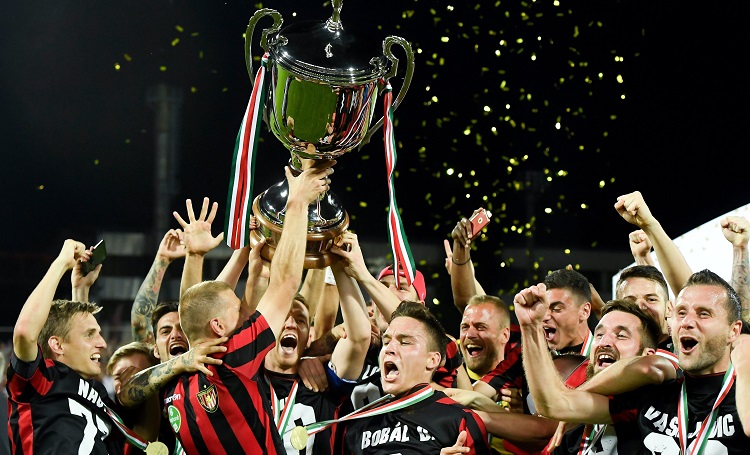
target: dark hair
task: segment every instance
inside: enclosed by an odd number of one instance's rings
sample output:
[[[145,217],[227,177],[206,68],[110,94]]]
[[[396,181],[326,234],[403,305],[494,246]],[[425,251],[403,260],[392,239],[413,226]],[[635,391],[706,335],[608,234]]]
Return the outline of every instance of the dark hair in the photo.
[[[550,272],[544,279],[544,283],[548,289],[568,289],[575,295],[583,299],[582,303],[591,301],[591,287],[587,277],[576,271],[565,268]]]
[[[691,286],[702,285],[723,287],[727,294],[727,298],[724,303],[728,318],[730,324],[738,320],[742,320],[742,308],[740,299],[736,291],[725,280],[715,273],[707,269],[693,273],[689,278],[683,289]]]
[[[661,329],[654,318],[641,309],[639,305],[630,300],[617,299],[608,301],[602,309],[602,319],[607,313],[618,311],[635,315],[641,322],[640,333],[641,331],[641,350],[644,348],[657,348],[659,340],[662,334]]]
[[[615,286],[616,292],[619,292],[620,285],[626,280],[632,278],[644,278],[655,282],[662,287],[666,297],[669,298],[669,291],[668,284],[664,276],[660,270],[654,266],[650,265],[634,265],[622,271]],[[623,297],[618,295],[618,299]]]
[[[443,327],[439,321],[429,309],[420,302],[406,301],[401,302],[392,314],[391,321],[399,317],[407,317],[415,319],[423,323],[426,329],[428,341],[428,349],[439,352],[441,359],[441,364],[446,360],[446,347],[449,340]]]
[[[174,312],[178,312],[179,308],[179,302],[175,301],[164,301],[157,304],[152,313],[151,320],[152,330],[156,338],[157,326],[160,319],[166,314]]]

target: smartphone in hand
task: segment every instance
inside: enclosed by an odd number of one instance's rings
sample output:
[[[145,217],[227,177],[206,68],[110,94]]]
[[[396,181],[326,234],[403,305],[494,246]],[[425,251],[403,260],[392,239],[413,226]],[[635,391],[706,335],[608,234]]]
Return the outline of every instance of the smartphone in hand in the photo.
[[[106,246],[104,241],[102,238],[94,247],[90,259],[86,262],[81,262],[81,274],[85,276],[96,268],[100,264],[106,259]]]
[[[482,229],[488,225],[491,216],[491,212],[484,209],[480,208],[476,213],[471,216],[469,220],[471,224],[472,232],[471,239],[473,239]]]

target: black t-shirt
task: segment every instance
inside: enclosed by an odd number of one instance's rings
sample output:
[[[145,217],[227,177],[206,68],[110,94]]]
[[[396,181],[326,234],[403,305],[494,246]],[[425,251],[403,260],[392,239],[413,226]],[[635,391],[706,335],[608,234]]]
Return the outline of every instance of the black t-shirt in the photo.
[[[679,454],[678,408],[683,380],[686,384],[688,400],[688,451],[692,448],[700,425],[712,409],[714,403],[720,391],[724,373],[712,375],[700,376],[679,375],[677,379],[663,384],[641,388],[635,392],[612,397],[610,401],[610,413],[617,427],[622,423],[636,422],[640,434],[628,453],[651,455],[657,452],[665,454]],[[726,396],[720,404],[715,424],[710,434],[703,455],[724,454],[746,454],[750,448],[750,439],[746,436],[737,411],[735,396],[736,385],[732,385]]]

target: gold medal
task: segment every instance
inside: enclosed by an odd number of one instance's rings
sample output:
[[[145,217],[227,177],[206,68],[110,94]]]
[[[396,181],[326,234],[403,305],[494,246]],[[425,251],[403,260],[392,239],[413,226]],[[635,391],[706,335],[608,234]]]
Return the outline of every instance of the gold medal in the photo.
[[[290,432],[290,440],[292,447],[296,450],[301,450],[305,449],[309,437],[306,428],[303,426],[297,426]]]
[[[154,441],[149,443],[146,448],[145,453],[148,455],[169,455],[169,450],[166,445],[162,442],[158,441]]]

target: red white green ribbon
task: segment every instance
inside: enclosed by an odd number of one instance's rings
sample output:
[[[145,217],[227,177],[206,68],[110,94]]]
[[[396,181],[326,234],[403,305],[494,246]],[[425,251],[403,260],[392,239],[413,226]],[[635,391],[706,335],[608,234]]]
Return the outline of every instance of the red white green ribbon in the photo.
[[[353,412],[338,419],[318,422],[305,426],[308,436],[318,433],[339,422],[378,415],[402,409],[420,402],[433,395],[434,390],[428,385],[397,400],[381,406],[376,406],[395,398],[390,393],[373,402],[358,409]]]
[[[281,401],[276,394],[273,385],[270,385],[270,389],[272,397],[272,403],[271,401],[273,415],[280,435],[283,437],[286,428],[292,413],[291,412],[294,406],[296,399],[296,395],[299,380],[297,379],[293,384],[286,401],[285,405],[281,407]]]
[[[126,426],[122,420],[112,409],[105,405],[104,408],[105,411],[125,437],[128,443],[141,450],[145,451],[149,444],[149,442],[143,439],[132,430]]]
[[[607,424],[593,424],[595,425],[586,424],[584,428],[584,432],[582,436],[582,441],[578,455],[589,455],[592,451],[595,445],[604,433],[607,427]]]
[[[389,211],[388,228],[394,260],[393,270],[396,277],[400,276],[400,270],[404,270],[408,286],[415,278],[415,265],[406,236],[396,201],[395,188],[393,180],[393,174],[397,159],[395,139],[393,129],[392,87],[387,82],[384,97],[384,120],[383,127],[384,133],[385,155],[389,193]]]
[[[702,454],[716,420],[719,405],[727,395],[735,380],[735,371],[733,365],[730,363],[722,381],[722,386],[710,413],[709,413],[701,424],[692,449],[688,453],[688,404],[686,386],[686,381],[682,382],[681,395],[678,405],[678,425],[681,454],[686,455],[698,455]]]
[[[590,354],[593,343],[593,338],[592,334],[590,330],[588,330],[587,335],[582,345],[581,349],[580,354],[588,358]]]
[[[239,249],[249,245],[249,221],[251,216],[252,195],[256,153],[266,95],[265,86],[265,81],[268,59],[267,52],[262,58],[261,66],[257,73],[251,96],[236,139],[232,165],[225,220],[225,234],[227,245],[234,249]]]

